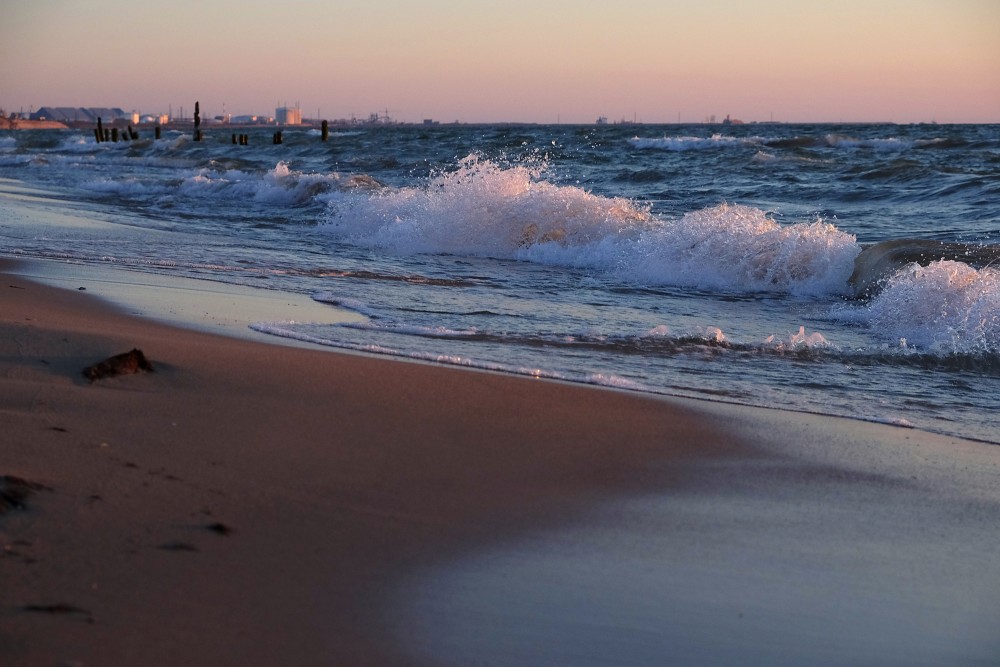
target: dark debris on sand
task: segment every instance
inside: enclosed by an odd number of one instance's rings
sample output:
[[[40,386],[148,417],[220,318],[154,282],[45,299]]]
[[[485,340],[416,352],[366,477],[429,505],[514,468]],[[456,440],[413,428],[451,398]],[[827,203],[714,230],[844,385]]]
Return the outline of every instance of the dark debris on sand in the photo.
[[[45,485],[9,475],[1,475],[0,480],[0,514],[16,509],[24,509],[28,498],[36,492],[43,490],[51,490]]]
[[[33,613],[40,613],[56,615],[73,616],[82,617],[89,623],[95,623],[95,619],[90,611],[67,603],[58,603],[54,604],[30,604],[22,607],[22,611]]]
[[[223,536],[227,536],[233,533],[234,529],[226,524],[219,522],[215,522],[205,526],[206,529],[215,533]]]
[[[157,547],[158,549],[166,551],[183,552],[199,552],[198,548],[192,544],[186,542],[176,541],[166,543],[162,544]]]
[[[120,375],[154,371],[153,367],[141,350],[134,347],[131,351],[113,356],[83,370],[83,375],[93,382],[102,378]]]

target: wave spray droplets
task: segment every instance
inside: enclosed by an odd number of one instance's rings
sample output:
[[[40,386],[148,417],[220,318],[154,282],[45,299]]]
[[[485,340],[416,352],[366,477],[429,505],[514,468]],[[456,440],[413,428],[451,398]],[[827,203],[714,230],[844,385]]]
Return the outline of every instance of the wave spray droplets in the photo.
[[[343,193],[331,199],[327,225],[328,231],[356,243],[374,246],[400,253],[446,253],[499,258],[517,259],[536,244],[554,243],[564,246],[576,246],[648,222],[651,217],[647,210],[627,200],[596,196],[576,187],[554,185],[543,180],[544,166],[519,165],[503,168],[493,161],[473,155],[459,161],[457,169],[435,175],[423,186],[380,190],[371,194]]]
[[[470,156],[461,161],[458,169],[432,178],[425,186],[382,190],[372,193],[341,193],[332,200],[325,230],[353,243],[406,254],[427,253],[456,254],[509,259],[594,270],[618,279],[648,285],[688,286],[743,291],[777,291],[811,294],[843,293],[859,249],[854,238],[823,222],[782,226],[754,207],[725,204],[687,214],[676,220],[650,213],[650,208],[625,199],[599,196],[574,186],[558,186],[544,180],[544,169],[521,166],[502,168],[492,161]]]
[[[909,345],[947,354],[957,353],[995,355],[1000,351],[1000,268],[988,267],[977,269],[963,263],[945,260],[934,262],[925,267],[914,263],[889,278],[885,287],[873,300],[866,312],[868,324]]]

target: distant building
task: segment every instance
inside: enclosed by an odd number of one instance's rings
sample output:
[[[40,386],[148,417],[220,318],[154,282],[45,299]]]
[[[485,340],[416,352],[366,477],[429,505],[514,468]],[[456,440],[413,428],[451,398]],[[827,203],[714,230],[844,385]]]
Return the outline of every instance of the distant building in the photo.
[[[234,116],[230,118],[230,123],[237,125],[248,125],[257,124],[262,125],[274,122],[273,118],[265,116],[251,115],[242,115],[238,116]]]
[[[300,125],[302,122],[302,113],[300,108],[296,107],[280,107],[276,109],[275,119],[277,123],[281,125]]]
[[[111,123],[116,120],[130,120],[132,116],[119,108],[43,107],[29,116],[31,120],[52,120],[67,123],[96,123],[99,117],[105,122]]]

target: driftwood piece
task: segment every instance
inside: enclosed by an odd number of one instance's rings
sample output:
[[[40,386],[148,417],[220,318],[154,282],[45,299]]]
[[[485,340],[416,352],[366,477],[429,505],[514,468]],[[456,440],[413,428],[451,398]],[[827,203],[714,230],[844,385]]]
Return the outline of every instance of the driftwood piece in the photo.
[[[83,375],[92,382],[105,377],[143,372],[151,372],[155,370],[141,350],[136,348],[128,352],[116,355],[94,365],[88,367],[83,370]]]

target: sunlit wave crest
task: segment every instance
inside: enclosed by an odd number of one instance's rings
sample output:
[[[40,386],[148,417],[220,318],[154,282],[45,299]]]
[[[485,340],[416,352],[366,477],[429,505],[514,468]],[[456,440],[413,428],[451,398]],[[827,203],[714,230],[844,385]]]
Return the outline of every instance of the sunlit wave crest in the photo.
[[[623,198],[598,196],[575,186],[557,185],[544,179],[544,166],[504,166],[473,154],[459,162],[457,170],[433,176],[425,186],[388,189],[363,194],[343,192],[329,193],[330,208],[323,229],[352,242],[403,254],[432,253],[469,255],[518,260],[601,271],[623,280],[650,284],[707,287],[744,291],[784,291],[798,293],[843,292],[859,249],[853,236],[821,221],[787,226],[778,224],[766,212],[749,206],[725,204],[690,213],[676,220],[653,215],[648,205]]]

